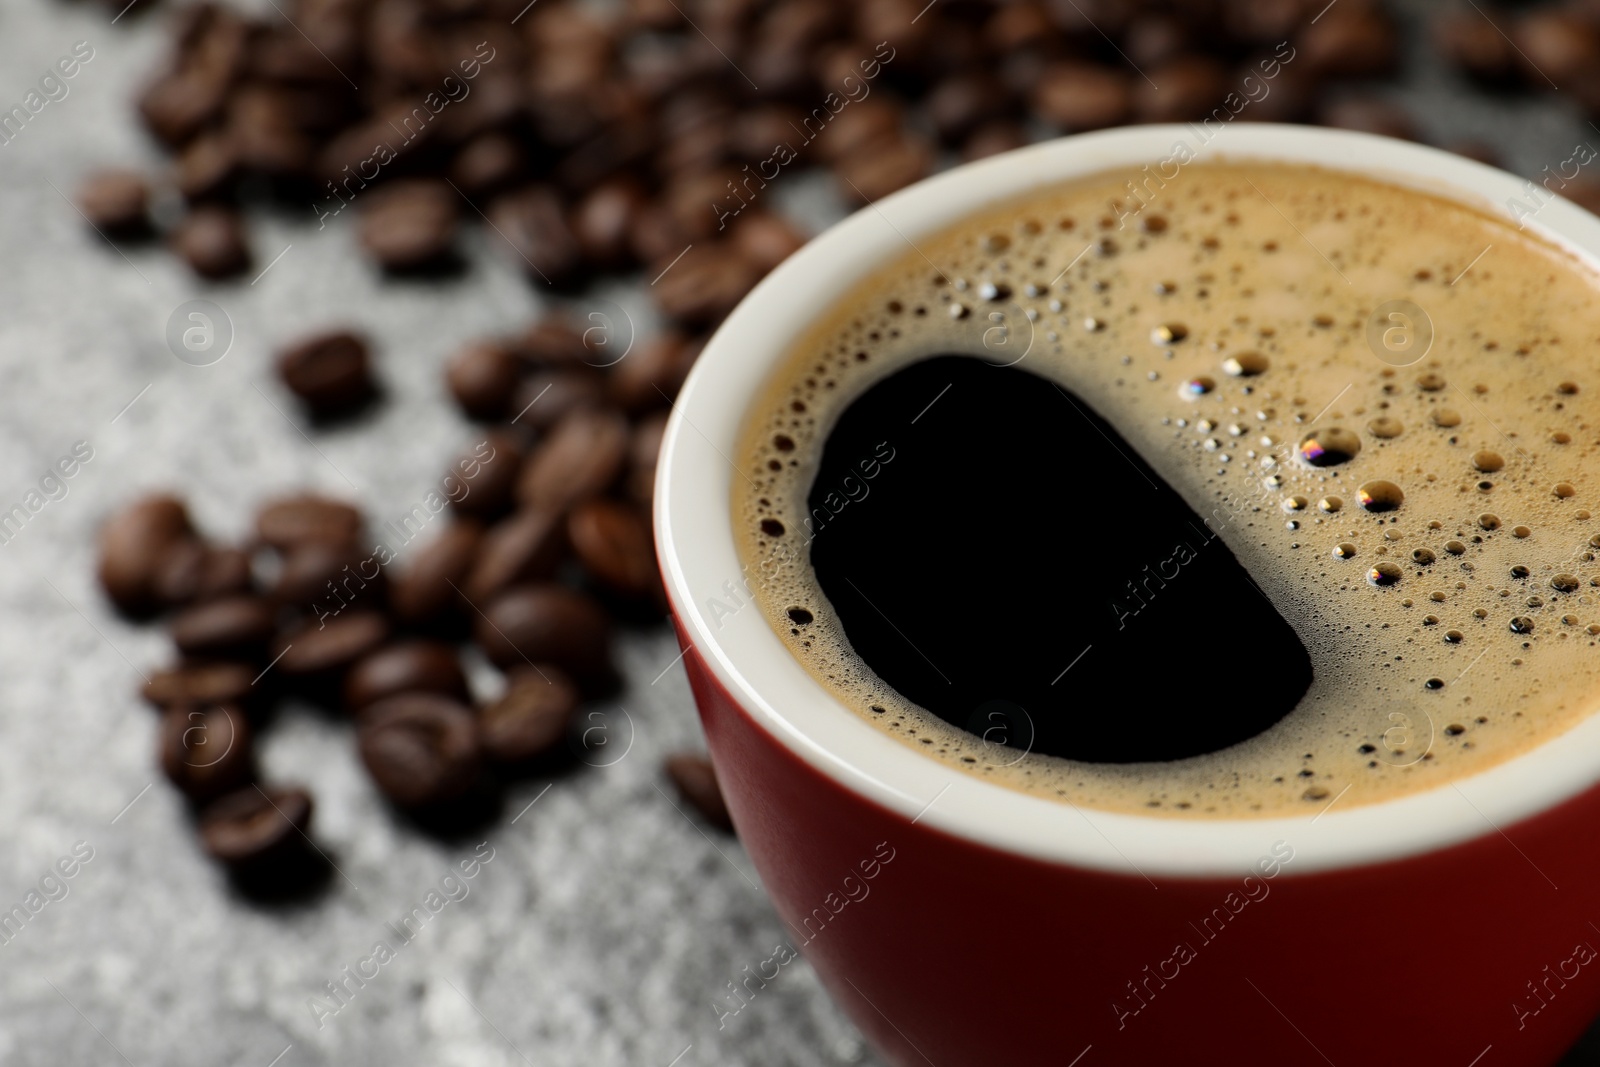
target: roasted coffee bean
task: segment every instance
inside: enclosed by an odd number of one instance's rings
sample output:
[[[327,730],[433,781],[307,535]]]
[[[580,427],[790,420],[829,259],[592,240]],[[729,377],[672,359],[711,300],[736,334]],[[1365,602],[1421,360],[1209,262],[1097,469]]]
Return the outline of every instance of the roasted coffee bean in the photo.
[[[481,420],[499,419],[506,415],[521,373],[521,366],[515,353],[508,345],[491,340],[471,342],[458,351],[447,364],[445,375],[447,386],[462,410],[468,417]]]
[[[904,106],[898,100],[875,93],[843,109],[816,137],[814,147],[821,161],[831,164],[837,163],[870,146],[898,136],[904,117]],[[812,126],[808,123],[805,128],[809,131]]]
[[[610,622],[604,610],[594,600],[574,590],[552,584],[510,588],[485,607],[475,624],[474,637],[493,663],[504,669],[520,663],[552,662],[582,680],[603,679],[610,669]]]
[[[291,610],[319,615],[351,606],[373,609],[383,607],[386,591],[386,577],[372,546],[354,541],[340,543],[313,540],[296,544],[285,552],[270,593],[277,603]]]
[[[1396,64],[1398,57],[1398,38],[1394,27],[1386,14],[1373,5],[1344,5],[1336,7],[1314,23],[1306,26],[1297,37],[1296,46],[1298,53],[1296,61],[1318,77],[1373,77],[1388,73]]]
[[[584,257],[594,266],[606,269],[625,268],[632,260],[631,237],[640,213],[648,202],[648,196],[642,183],[632,176],[624,175],[597,186],[579,202],[572,220],[573,232]]]
[[[586,572],[613,591],[632,597],[647,597],[660,587],[652,533],[648,520],[633,506],[612,500],[596,498],[576,506],[568,517],[567,535],[579,560]]]
[[[258,596],[241,594],[219,598],[184,609],[172,619],[169,628],[174,643],[185,656],[201,659],[232,659],[253,661],[263,653],[276,628],[276,609],[269,600]]]
[[[257,537],[271,547],[284,551],[306,542],[314,541],[344,544],[355,540],[361,532],[363,521],[361,514],[355,507],[334,499],[308,493],[269,501],[257,513],[255,525]]]
[[[164,604],[156,584],[166,553],[176,545],[192,537],[192,528],[184,503],[174,496],[159,493],[135,501],[111,517],[101,529],[98,568],[100,582],[107,595],[121,611],[131,614],[143,614],[157,609]]]
[[[483,535],[483,527],[470,519],[452,523],[433,541],[417,551],[413,559],[391,582],[390,599],[391,610],[399,621],[416,626],[442,622],[455,614],[460,600],[459,589],[464,587]]]
[[[275,670],[291,678],[317,680],[343,670],[381,646],[390,636],[390,623],[381,612],[352,608],[347,610],[303,622],[279,637],[274,648]]]
[[[648,511],[652,506],[658,456],[664,436],[667,420],[666,412],[658,412],[643,419],[636,425],[630,447],[630,467],[625,486],[630,496]]]
[[[927,113],[938,136],[947,144],[958,144],[980,125],[1003,117],[1011,110],[1012,102],[1006,87],[992,75],[980,70],[973,70],[946,78],[934,87],[926,102]]]
[[[1138,121],[1156,123],[1201,120],[1221,108],[1223,114],[1232,115],[1224,106],[1224,99],[1233,88],[1228,72],[1219,61],[1207,56],[1182,56],[1151,72],[1150,77],[1159,90],[1143,79],[1134,82],[1134,111]]]
[[[1073,62],[1054,65],[1045,70],[1033,91],[1032,106],[1037,115],[1063,132],[1077,132],[1119,125],[1130,117],[1133,105],[1133,88],[1129,77],[1120,70]]]
[[[686,328],[708,327],[721,320],[759,280],[761,271],[738,254],[730,241],[693,245],[674,264],[659,264],[660,272],[651,290],[656,304],[664,315]]]
[[[579,700],[578,689],[558,667],[546,664],[513,671],[503,696],[481,709],[478,718],[479,743],[485,755],[495,763],[514,764],[528,761],[551,752],[566,735]]]
[[[439,642],[413,639],[379,648],[365,656],[352,666],[346,677],[343,690],[345,707],[354,712],[385,698],[406,692],[426,692],[442,694],[463,702],[469,699],[468,685],[455,649],[450,645]]]
[[[608,377],[591,368],[580,365],[567,368],[554,368],[535,371],[520,382],[513,400],[515,424],[537,431],[547,430],[575,409],[602,406],[606,400],[608,387],[620,371],[615,371]],[[617,366],[625,366],[636,354],[635,350]],[[637,344],[650,344],[646,341]]]
[[[637,414],[670,404],[679,391],[703,344],[701,339],[691,339],[676,331],[667,331],[636,345],[633,351],[613,369],[608,382],[610,399],[626,411]]]
[[[932,147],[913,135],[901,135],[865,146],[836,164],[836,172],[842,184],[842,193],[848,198],[872,203],[920,180],[931,172],[934,160]]]
[[[461,703],[446,696],[429,693],[409,693],[386,698],[367,707],[359,717],[358,743],[362,760],[381,791],[394,803],[404,808],[424,808],[455,799],[470,789],[480,774],[481,760],[474,714]]]
[[[458,223],[458,194],[442,181],[408,179],[391,183],[367,194],[362,203],[360,239],[365,252],[385,270],[404,272],[429,268],[447,262],[453,254]]]
[[[1528,84],[1543,86],[1548,84],[1546,79],[1564,87],[1586,77],[1592,77],[1596,64],[1600,62],[1600,33],[1593,24],[1576,13],[1552,8],[1531,11],[1517,19],[1511,32]]]
[[[1480,11],[1450,11],[1440,16],[1433,25],[1434,44],[1441,55],[1463,72],[1486,83],[1501,84],[1512,81],[1518,72],[1518,59],[1506,28],[1502,28]]]
[[[970,162],[1026,146],[1030,141],[1027,131],[1019,124],[1011,122],[998,122],[987,124],[979,128],[966,140],[961,149],[962,162]]]
[[[722,794],[713,765],[703,756],[692,753],[678,753],[667,757],[664,763],[664,770],[681,797],[695,809],[702,818],[712,825],[725,831],[733,831],[733,825]]]
[[[251,263],[242,220],[236,211],[222,206],[201,206],[192,210],[174,230],[171,237],[173,248],[197,274],[210,279],[220,279],[243,273]]]
[[[1157,13],[1132,22],[1122,47],[1131,65],[1140,70],[1151,70],[1159,68],[1178,58],[1190,43],[1193,34],[1179,19]]]
[[[452,504],[457,514],[487,521],[497,518],[510,509],[523,462],[521,442],[511,432],[495,430],[489,432],[471,449],[458,458],[446,474],[445,483]]]
[[[161,77],[146,88],[139,100],[139,110],[147,128],[162,143],[173,149],[185,144],[207,124],[220,115],[226,98],[227,83],[221,79],[201,71],[180,71]]]
[[[331,417],[351,411],[371,398],[375,389],[371,372],[369,347],[362,337],[347,331],[337,331],[306,338],[283,350],[278,356],[277,369],[282,382],[318,417]]]
[[[117,168],[94,172],[78,190],[77,204],[91,225],[110,236],[137,236],[149,231],[148,215],[149,187],[144,177],[136,172]]]
[[[521,178],[527,167],[526,155],[516,139],[502,133],[494,132],[481,135],[464,146],[451,163],[450,178],[468,197],[492,195]]]
[[[252,585],[251,563],[248,553],[241,549],[208,545],[196,538],[187,538],[174,543],[161,559],[154,580],[154,589],[157,597],[164,605],[179,606],[227,595],[248,592]]]
[[[551,578],[568,548],[564,526],[558,512],[528,507],[489,528],[482,540],[476,557],[462,590],[472,603],[482,605],[512,585]]]
[[[771,271],[806,243],[806,236],[786,220],[770,213],[757,211],[742,215],[732,228],[733,246],[744,260],[763,273]]]
[[[214,662],[185,664],[152,672],[142,688],[143,697],[152,704],[163,709],[231,704],[243,705],[252,697],[258,668],[240,663]]]
[[[204,705],[200,706],[175,706],[164,714],[160,727],[158,750],[159,763],[166,777],[192,801],[204,803],[249,783],[255,774],[251,730],[242,711],[231,705]]]
[[[1058,31],[1044,6],[1028,0],[998,5],[983,26],[982,39],[991,51],[1002,55],[1022,50],[1047,46],[1055,40]]]
[[[562,316],[548,315],[539,319],[515,341],[514,347],[524,360],[535,367],[556,366],[585,362],[590,358],[581,333]]]
[[[1327,105],[1318,116],[1322,125],[1353,130],[1409,140],[1419,139],[1415,124],[1400,105],[1372,97],[1348,97]]]
[[[524,465],[517,487],[517,500],[523,505],[559,514],[578,500],[605,492],[617,481],[625,463],[629,437],[628,423],[619,413],[603,409],[583,409],[571,413],[562,420]]]
[[[299,851],[310,824],[313,806],[310,794],[301,788],[249,786],[222,797],[207,807],[202,814],[200,828],[201,839],[208,854],[231,867],[248,869],[277,862]]]
[[[239,158],[230,139],[221,132],[213,132],[197,137],[186,146],[178,157],[174,173],[174,180],[180,194],[188,201],[195,202],[223,198],[233,193],[240,173]]]
[[[313,147],[298,127],[294,99],[283,90],[269,86],[253,85],[241,87],[229,99],[226,135],[242,168],[255,174],[278,180],[302,178],[309,175]]]
[[[672,214],[665,205],[658,202],[649,202],[641,208],[630,237],[630,248],[635,259],[645,264],[658,263],[665,264],[682,252],[690,242],[686,235],[679,230]]]
[[[559,198],[552,189],[536,186],[496,198],[489,212],[490,223],[511,246],[514,253],[513,261],[533,276],[552,285],[561,286],[577,280],[582,262],[582,255],[577,239],[567,225]]]

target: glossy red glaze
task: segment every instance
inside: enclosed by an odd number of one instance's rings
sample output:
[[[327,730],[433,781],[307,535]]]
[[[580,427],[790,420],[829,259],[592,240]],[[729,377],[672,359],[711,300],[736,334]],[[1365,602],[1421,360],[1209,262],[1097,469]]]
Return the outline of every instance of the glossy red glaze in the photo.
[[[684,660],[728,805],[741,838],[797,945],[859,1028],[896,1066],[1272,1064],[1547,1065],[1555,1063],[1600,1009],[1600,852],[1600,787],[1543,814],[1450,848],[1380,865],[1297,875],[1292,858],[1271,877],[1242,869],[1236,879],[1145,879],[1051,864],[962,840],[894,813],[848,790],[807,763],[747,713],[691,648]],[[860,866],[893,851],[869,881]]]

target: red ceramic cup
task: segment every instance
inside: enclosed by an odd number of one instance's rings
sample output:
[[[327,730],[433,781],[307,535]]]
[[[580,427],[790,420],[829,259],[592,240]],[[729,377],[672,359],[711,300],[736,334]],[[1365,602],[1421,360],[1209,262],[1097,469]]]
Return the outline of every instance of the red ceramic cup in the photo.
[[[1600,1007],[1600,715],[1537,749],[1452,785],[1363,808],[1332,806],[1316,817],[1191,821],[1104,812],[1033,798],[950,770],[882,734],[841,705],[793,659],[750,601],[755,580],[737,558],[730,520],[734,441],[749,406],[790,343],[855,282],[918,240],[988,205],[1038,186],[1101,170],[1219,154],[1352,170],[1478,204],[1594,263],[1600,261],[1600,220],[1505,173],[1419,145],[1339,131],[1242,123],[1221,129],[1148,126],[1064,139],[957,168],[860,211],[792,256],[742,303],[707,346],[678,401],[660,458],[656,521],[659,553],[709,746],[740,836],[799,947],[838,1002],[892,1065],[1001,1065],[1418,1064],[1457,1067],[1555,1064]],[[780,964],[750,970],[740,995],[751,1002]],[[737,1015],[742,999],[726,990],[713,1011]]]

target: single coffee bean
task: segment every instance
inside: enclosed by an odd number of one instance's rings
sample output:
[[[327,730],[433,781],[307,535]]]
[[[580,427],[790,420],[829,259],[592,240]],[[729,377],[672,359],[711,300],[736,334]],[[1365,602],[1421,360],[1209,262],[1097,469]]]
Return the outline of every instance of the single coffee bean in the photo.
[[[447,386],[465,415],[473,419],[490,420],[503,418],[512,400],[522,369],[517,356],[507,345],[491,340],[471,342],[455,354],[447,364],[445,374]]]
[[[381,646],[389,638],[390,626],[387,617],[376,611],[352,609],[338,614],[304,622],[279,636],[274,649],[275,669],[288,677],[315,679],[343,670]]]
[[[446,696],[429,693],[409,693],[386,698],[365,708],[359,719],[358,744],[362,760],[381,791],[394,803],[405,808],[425,808],[460,797],[475,783],[482,765],[474,714],[463,704]]]
[[[154,671],[142,687],[143,698],[158,708],[167,709],[185,707],[223,705],[244,705],[254,694],[253,684],[258,672],[254,666],[238,663],[215,662],[185,664]]]
[[[501,430],[491,430],[472,448],[462,454],[447,472],[446,483],[453,479],[460,484],[450,492],[451,505],[459,515],[489,521],[503,515],[512,505],[514,493],[523,464],[522,445],[516,434]]]
[[[1218,61],[1208,56],[1189,55],[1178,57],[1151,72],[1150,78],[1161,90],[1152,87],[1151,82],[1140,79],[1133,82],[1135,118],[1141,122],[1183,122],[1203,119],[1219,108],[1228,114],[1223,102],[1233,86],[1228,70]]]
[[[706,757],[693,753],[679,753],[668,756],[664,763],[664,770],[681,797],[687,802],[710,824],[725,831],[733,832],[733,825],[712,764]]]
[[[564,586],[546,584],[516,587],[506,591],[485,607],[474,628],[474,637],[493,663],[504,669],[520,663],[552,662],[584,681],[604,679],[610,668],[610,621],[603,609],[590,597]]]
[[[998,5],[983,26],[983,41],[992,52],[1002,55],[1049,44],[1056,36],[1058,32],[1044,6],[1028,0]]]
[[[632,261],[630,238],[640,213],[649,199],[642,182],[630,175],[624,175],[599,185],[579,201],[572,220],[573,233],[584,256],[592,265],[602,269],[617,269],[627,267]]]
[[[355,540],[361,532],[363,521],[360,511],[347,503],[315,494],[308,493],[268,501],[257,513],[255,525],[257,536],[262,542],[283,552],[305,542],[316,541],[344,544]]]
[[[181,653],[193,658],[254,661],[262,654],[276,629],[276,609],[269,600],[253,595],[237,594],[216,599],[187,608],[174,617],[169,626],[171,637]]]
[[[626,596],[645,597],[656,591],[660,585],[652,533],[648,520],[633,506],[612,500],[596,498],[577,505],[568,517],[567,532],[579,561],[587,572],[603,585]]]
[[[843,187],[841,192],[853,201],[860,200],[875,202],[921,179],[931,173],[934,161],[933,147],[918,137],[904,134],[875,143],[840,161],[835,168]]]
[[[375,391],[371,373],[369,347],[362,337],[347,331],[337,331],[306,338],[284,349],[278,356],[277,368],[280,379],[317,417],[329,417],[348,412],[369,400]]]
[[[727,315],[760,279],[761,272],[739,254],[731,241],[695,244],[674,264],[661,264],[652,292],[656,305],[666,317],[687,328],[710,327]]]
[[[1037,115],[1063,132],[1079,132],[1123,124],[1130,117],[1133,106],[1133,88],[1130,79],[1124,72],[1110,68],[1075,62],[1053,65],[1044,71],[1033,91],[1032,106]]]
[[[279,604],[291,610],[319,615],[342,611],[345,607],[382,608],[386,592],[386,577],[371,546],[355,541],[340,543],[313,540],[296,544],[284,553],[270,596]]]
[[[1178,58],[1189,44],[1193,36],[1189,28],[1175,17],[1154,14],[1134,21],[1130,26],[1122,47],[1131,65],[1140,70],[1158,69]]]
[[[614,371],[609,377],[589,367],[575,365],[570,367],[535,370],[519,383],[512,405],[516,424],[537,431],[549,429],[576,408],[602,406],[606,399],[608,385],[618,372]],[[638,353],[631,353],[617,367],[625,365]]]
[[[469,197],[492,195],[519,179],[525,172],[527,165],[526,154],[516,139],[502,133],[486,133],[470,141],[457,153],[450,166],[450,179]]]
[[[223,705],[203,706],[176,706],[165,712],[160,726],[158,756],[163,773],[191,800],[204,803],[249,783],[255,774],[250,726],[238,707]]]
[[[220,279],[239,274],[247,269],[251,261],[242,219],[234,209],[218,206],[201,206],[192,210],[172,233],[171,242],[175,250],[197,274],[210,279]]]
[[[122,612],[135,615],[151,612],[162,606],[163,601],[156,584],[166,552],[192,537],[193,531],[184,503],[172,495],[156,494],[133,502],[111,517],[101,529],[98,572],[100,582],[107,595]]]
[[[1526,79],[1530,85],[1546,85],[1546,77],[1562,87],[1590,75],[1600,57],[1600,30],[1576,11],[1563,11],[1552,7],[1534,10],[1517,19],[1511,35],[1517,46]]]
[[[247,86],[235,91],[229,99],[226,133],[240,166],[244,171],[286,184],[309,177],[313,151],[311,143],[296,125],[295,101],[289,94],[281,89],[262,86]]]
[[[786,220],[770,213],[757,211],[741,215],[732,232],[734,247],[743,258],[761,272],[770,272],[806,243],[806,237],[793,225]]]
[[[581,332],[563,317],[548,315],[537,320],[515,342],[516,351],[527,362],[534,367],[557,366],[586,362],[589,357]]]
[[[1295,62],[1304,64],[1307,70],[1318,77],[1375,77],[1388,73],[1396,64],[1398,57],[1398,35],[1387,14],[1374,5],[1346,5],[1336,8],[1301,31],[1296,40],[1298,55]]]
[[[478,717],[479,743],[486,756],[496,763],[513,764],[528,761],[552,751],[566,735],[579,700],[578,688],[558,667],[547,664],[530,669],[526,667],[513,673],[504,696],[482,708]]]
[[[406,271],[425,269],[446,262],[453,251],[458,223],[458,194],[444,183],[430,180],[408,179],[391,183],[365,195],[359,238],[366,253],[387,271]]]
[[[463,702],[469,699],[468,685],[455,648],[442,642],[412,639],[382,647],[364,656],[351,667],[344,682],[344,700],[346,709],[354,712],[385,698],[406,692],[431,692],[451,697]]]
[[[248,553],[242,549],[209,545],[195,538],[177,541],[162,557],[154,579],[155,592],[160,602],[173,606],[181,606],[226,595],[250,592],[252,585],[251,562]]]
[[[136,171],[117,169],[95,171],[78,190],[77,202],[80,209],[94,227],[112,237],[141,235],[149,230],[149,186],[145,178]]]
[[[926,110],[937,134],[946,144],[958,144],[981,124],[1003,117],[1011,109],[1011,100],[1005,86],[991,74],[980,70],[972,70],[945,78],[933,88],[926,101]]]
[[[303,789],[291,787],[260,787],[249,786],[222,797],[207,807],[202,814],[200,828],[201,840],[208,855],[232,867],[248,869],[282,859],[299,851],[310,824],[313,807],[310,795]]]
[[[561,287],[576,280],[582,263],[582,254],[577,239],[568,226],[557,194],[551,188],[536,186],[497,198],[491,206],[489,216],[492,226],[509,242],[514,253],[513,262],[534,277]]]
[[[238,156],[231,139],[221,132],[213,132],[197,137],[184,148],[177,161],[174,174],[174,180],[180,194],[189,202],[224,199],[235,191],[241,170]]]
[[[391,581],[390,606],[397,620],[415,626],[441,622],[455,615],[459,605],[462,610],[471,610],[460,604],[458,589],[464,587],[468,573],[473,565],[484,529],[478,522],[463,520],[448,525],[436,539],[419,550],[409,564]]]
[[[625,418],[613,411],[601,409],[585,409],[573,412],[563,419],[524,465],[517,487],[517,499],[523,505],[554,513],[560,513],[577,501],[605,492],[619,478],[625,464],[630,429]]]
[[[814,145],[820,159],[827,164],[835,164],[898,135],[904,120],[904,105],[890,97],[874,93],[840,112],[816,139]]]
[[[525,507],[512,516],[490,527],[483,538],[476,557],[462,590],[473,604],[482,605],[512,585],[541,580],[551,577],[563,559],[567,546],[565,530],[559,512]]]
[[[638,344],[611,372],[608,383],[610,399],[624,410],[635,414],[670,405],[680,389],[703,345],[703,339],[691,339],[678,331],[670,330],[658,334]]]
[[[223,80],[202,71],[180,71],[163,76],[151,84],[139,98],[139,110],[147,128],[157,139],[170,148],[177,148],[188,142],[208,123],[220,115],[224,103],[227,86]]]

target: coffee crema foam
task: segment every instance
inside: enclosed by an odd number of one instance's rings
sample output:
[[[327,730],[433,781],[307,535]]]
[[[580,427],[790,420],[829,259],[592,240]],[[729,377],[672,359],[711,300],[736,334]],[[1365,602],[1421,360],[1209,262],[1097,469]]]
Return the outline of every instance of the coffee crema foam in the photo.
[[[1275,164],[1194,164],[1157,190],[1138,172],[1113,172],[1045,189],[973,216],[872,273],[793,347],[746,418],[733,488],[736,533],[753,601],[799,661],[849,708],[893,738],[956,769],[1038,796],[1106,810],[1209,818],[1313,814],[1336,801],[1341,810],[1431,788],[1486,769],[1560,734],[1597,709],[1600,681],[1600,524],[1592,519],[1600,387],[1586,346],[1600,342],[1600,277],[1572,256],[1470,206],[1342,172]],[[1310,690],[1285,718],[1254,738],[1212,754],[1165,762],[1102,765],[989,745],[898,696],[855,655],[808,565],[807,499],[827,434],[849,402],[895,371],[935,353],[965,353],[1008,364],[1026,350],[1017,367],[1057,381],[1094,406],[1216,532],[1303,641],[1315,670]],[[1238,657],[1207,676],[1165,680],[1161,649],[1183,632],[1139,632],[1135,613],[1124,635],[1148,644],[1152,700],[1182,702],[1189,686],[1230,686],[1249,701],[1251,634],[1237,634]],[[1383,329],[1403,349],[1405,320],[1385,319],[1369,344],[1369,317],[1394,300],[1411,301],[1432,320],[1432,348],[1416,363],[1378,357]],[[1130,470],[1084,470],[1081,520],[1117,537],[1117,494],[1135,489]],[[1116,613],[1137,606],[1137,586],[1122,606],[1086,602],[1077,611]],[[1227,603],[1193,625],[1227,627]],[[1127,194],[1129,181],[1156,194],[1142,209]],[[1017,461],[1072,463],[1071,453]]]

